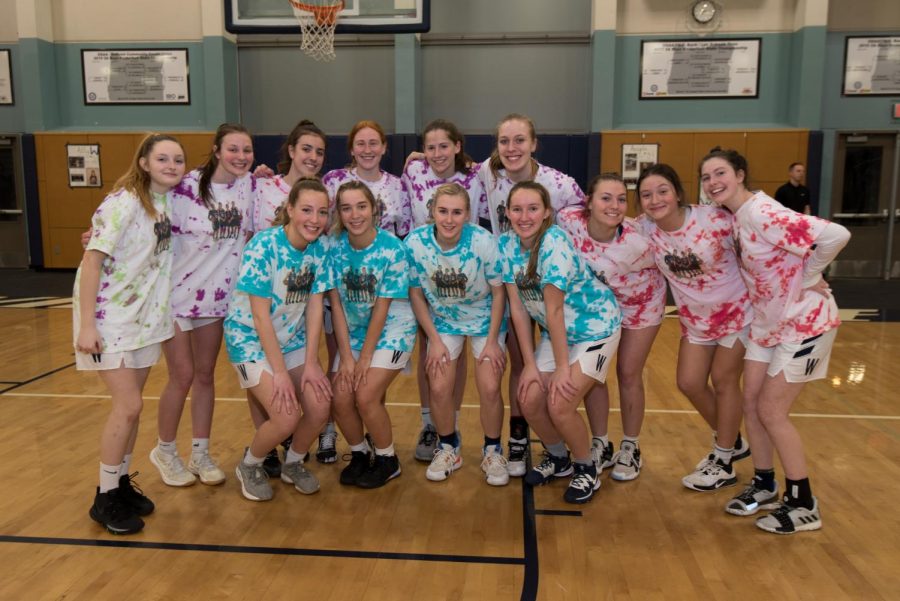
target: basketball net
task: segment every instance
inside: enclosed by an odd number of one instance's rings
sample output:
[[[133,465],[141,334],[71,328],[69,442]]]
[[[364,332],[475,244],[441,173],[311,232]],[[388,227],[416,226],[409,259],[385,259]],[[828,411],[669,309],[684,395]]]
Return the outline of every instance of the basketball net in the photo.
[[[307,55],[319,61],[330,61],[335,58],[334,47],[334,36],[338,15],[344,7],[344,0],[309,0],[302,2],[295,0],[289,0],[293,9],[294,14],[301,28],[302,38],[301,50]]]

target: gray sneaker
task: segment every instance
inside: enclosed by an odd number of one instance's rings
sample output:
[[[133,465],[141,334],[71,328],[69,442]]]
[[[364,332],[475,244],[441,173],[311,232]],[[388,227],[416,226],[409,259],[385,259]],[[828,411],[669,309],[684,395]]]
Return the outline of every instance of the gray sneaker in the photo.
[[[426,462],[431,462],[438,445],[438,436],[434,426],[428,425],[423,427],[419,434],[418,440],[415,451],[415,460]]]
[[[309,495],[318,492],[320,488],[319,482],[315,476],[305,468],[302,461],[283,463],[281,474],[281,480],[287,483],[292,483],[298,492]]]
[[[248,499],[254,501],[267,501],[273,499],[273,491],[268,481],[268,477],[262,465],[248,465],[240,461],[235,470],[237,479],[240,483],[243,496]]]

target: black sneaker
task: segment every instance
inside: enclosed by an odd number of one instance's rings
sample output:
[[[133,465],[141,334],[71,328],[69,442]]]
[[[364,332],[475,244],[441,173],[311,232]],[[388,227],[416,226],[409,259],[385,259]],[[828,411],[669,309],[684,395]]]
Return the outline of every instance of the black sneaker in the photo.
[[[134,513],[131,507],[126,504],[121,497],[118,489],[111,490],[106,493],[100,493],[97,486],[94,502],[89,512],[91,518],[105,527],[110,534],[118,535],[133,534],[142,530],[144,523],[142,519]]]
[[[151,514],[155,510],[155,505],[149,498],[144,495],[142,490],[136,484],[134,480],[140,473],[136,472],[132,475],[121,475],[119,481],[119,498],[132,509],[137,516],[146,516]]]
[[[601,482],[597,475],[597,469],[594,465],[589,466],[576,463],[574,466],[574,474],[564,495],[564,499],[567,503],[580,504],[586,503],[591,500],[595,491],[600,488]]]
[[[399,461],[396,455],[387,456],[383,455],[376,455],[370,468],[358,478],[356,483],[359,487],[367,489],[372,489],[380,487],[384,485],[390,480],[401,475],[401,470]]]
[[[268,453],[263,462],[263,468],[269,478],[279,478],[281,475],[281,463],[277,449],[277,448]]]
[[[340,478],[340,483],[343,485],[353,486],[357,484],[361,476],[368,471],[371,462],[371,458],[369,453],[365,451],[353,451],[351,455],[350,463],[341,471]]]
[[[525,483],[534,486],[545,484],[554,478],[560,478],[568,476],[573,473],[573,465],[567,452],[566,457],[555,457],[545,451],[542,461],[525,475]]]

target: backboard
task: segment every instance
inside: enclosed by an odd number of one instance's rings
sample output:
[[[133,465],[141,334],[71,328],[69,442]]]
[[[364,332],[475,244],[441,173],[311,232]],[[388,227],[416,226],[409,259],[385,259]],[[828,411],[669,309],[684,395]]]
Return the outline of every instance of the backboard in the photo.
[[[430,27],[430,0],[345,0],[345,7],[338,17],[336,33],[404,33],[427,32]],[[226,31],[237,34],[299,34],[300,30],[288,0],[225,0]]]

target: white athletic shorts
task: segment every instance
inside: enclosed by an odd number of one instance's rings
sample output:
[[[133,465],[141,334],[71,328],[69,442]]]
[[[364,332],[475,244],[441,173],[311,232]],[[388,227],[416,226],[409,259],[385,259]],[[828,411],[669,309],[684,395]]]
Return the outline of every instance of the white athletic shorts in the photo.
[[[443,334],[439,333],[441,340],[447,348],[452,360],[458,359],[463,349],[467,337],[470,341],[470,346],[473,357],[477,360],[485,348],[487,341],[487,336],[470,336]],[[502,332],[498,337],[498,343],[501,349],[506,353],[506,332]]]
[[[693,344],[705,346],[721,346],[729,349],[734,348],[735,343],[740,341],[746,349],[749,343],[749,334],[750,326],[748,325],[741,330],[714,340],[699,341],[691,338],[689,334],[687,337],[688,341]]]
[[[95,371],[116,369],[122,367],[138,369],[151,367],[157,363],[161,354],[161,343],[154,343],[136,350],[94,354],[75,351],[76,369],[82,371]]]
[[[793,383],[806,382],[824,378],[827,372],[831,352],[837,332],[837,328],[804,340],[798,343],[782,343],[772,347],[762,347],[750,340],[744,360],[768,363],[767,375],[773,377],[783,370],[786,381]]]
[[[407,365],[411,356],[411,352],[395,351],[388,349],[378,349],[374,352],[370,367],[392,370],[399,370],[404,369]],[[335,358],[332,370],[333,373],[337,372],[340,364],[340,354],[338,353]],[[355,359],[359,359],[360,351],[350,349]]]
[[[258,385],[260,381],[262,373],[265,372],[271,375],[273,374],[273,370],[266,358],[259,361],[232,364],[239,375],[239,383],[242,389],[252,388]],[[306,351],[305,347],[290,352],[284,355],[284,359],[286,367],[289,371],[304,364]]]
[[[621,331],[617,329],[614,334],[604,339],[580,343],[568,347],[570,365],[578,362],[583,373],[601,383],[605,383],[610,364],[617,351],[620,339]],[[551,342],[548,338],[542,338],[535,354],[536,363],[540,372],[554,372],[556,367]]]
[[[177,317],[173,320],[182,332],[188,332],[224,319],[220,317],[200,318],[185,318]]]

